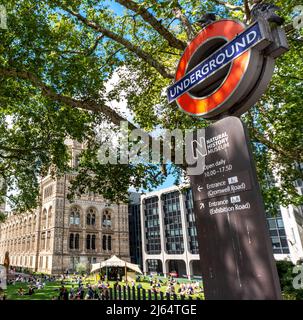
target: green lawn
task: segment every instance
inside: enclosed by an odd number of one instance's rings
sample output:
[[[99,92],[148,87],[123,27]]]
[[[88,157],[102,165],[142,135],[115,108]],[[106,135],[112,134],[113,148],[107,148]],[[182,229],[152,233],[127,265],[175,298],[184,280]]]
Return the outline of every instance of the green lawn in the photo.
[[[9,285],[7,286],[6,295],[8,300],[51,300],[53,296],[57,297],[59,293],[58,289],[60,288],[60,283],[58,282],[50,282],[52,283],[47,283],[47,284],[44,289],[37,290],[36,289],[34,294],[30,296],[29,295],[19,296],[17,292],[19,288],[23,288],[26,294],[28,291],[28,284],[24,283],[16,283],[16,285]]]
[[[44,288],[39,290],[35,290],[34,294],[30,296],[26,295],[22,296],[18,296],[17,292],[19,288],[23,288],[26,293],[28,292],[28,283],[16,283],[16,285],[8,285],[7,289],[5,290],[6,294],[8,300],[51,300],[54,296],[57,298],[59,294],[59,289],[61,286],[60,280],[55,282],[48,282]],[[73,284],[76,289],[78,285],[68,280],[64,286],[69,290]],[[83,281],[84,287],[88,284],[96,284],[95,280],[91,278]],[[203,299],[204,298],[202,293],[198,294],[195,294],[191,296],[194,300],[198,298]],[[145,290],[150,289],[150,284],[145,282],[140,282]],[[160,289],[165,295],[167,287],[163,285]],[[114,282],[110,282],[110,286],[113,287]],[[177,291],[180,285],[176,285],[176,293]],[[178,294],[178,300],[180,297]],[[121,285],[123,286],[123,282]],[[159,293],[158,298],[159,300]],[[141,293],[142,296],[142,290]]]

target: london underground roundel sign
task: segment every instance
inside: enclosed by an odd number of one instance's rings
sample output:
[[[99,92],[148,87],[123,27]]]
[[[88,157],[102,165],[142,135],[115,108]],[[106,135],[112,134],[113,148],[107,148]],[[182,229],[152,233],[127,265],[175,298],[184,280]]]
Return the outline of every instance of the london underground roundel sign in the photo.
[[[244,112],[256,102],[264,92],[272,76],[274,65],[274,60],[281,52],[277,53],[281,47],[281,43],[277,45],[267,22],[263,20],[259,20],[247,27],[239,21],[224,19],[212,23],[205,27],[191,42],[186,49],[179,62],[176,73],[174,84],[167,89],[167,95],[169,103],[175,101],[182,110],[192,115],[201,116],[205,118],[215,118],[223,112],[227,112],[231,115],[238,115]],[[284,42],[283,35],[276,32],[280,42]]]

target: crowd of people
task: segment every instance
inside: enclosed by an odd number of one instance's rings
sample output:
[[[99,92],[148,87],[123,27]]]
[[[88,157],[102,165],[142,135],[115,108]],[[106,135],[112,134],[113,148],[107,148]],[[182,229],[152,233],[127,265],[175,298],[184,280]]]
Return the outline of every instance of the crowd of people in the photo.
[[[16,292],[18,296],[30,295],[34,295],[36,292],[45,288],[49,282],[57,282],[60,286],[54,290],[52,300],[106,300],[110,299],[110,288],[114,288],[120,286],[123,291],[123,286],[132,288],[139,289],[144,287],[151,290],[153,294],[162,292],[165,296],[169,295],[172,296],[177,295],[184,296],[189,296],[203,292],[199,282],[181,282],[173,277],[166,279],[155,277],[146,278],[142,276],[136,278],[136,281],[132,280],[128,281],[117,279],[111,286],[105,275],[99,277],[99,281],[92,280],[88,275],[70,274],[62,274],[61,276],[37,275],[16,274],[15,277],[8,280],[8,285],[12,285],[18,288]],[[148,280],[151,287],[148,288],[143,284]]]
[[[47,282],[52,282],[57,280],[57,278],[56,277],[42,274],[40,275],[33,275],[21,274],[17,274],[13,277],[9,277],[11,278],[7,279],[7,284],[10,285],[15,285],[19,283],[27,283],[32,284],[38,289],[40,289],[44,287]]]
[[[40,290],[45,288],[45,287],[48,282],[52,282],[56,280],[56,278],[52,276],[47,275],[43,275],[43,274],[39,276],[22,274],[15,274],[17,275],[13,278],[9,279],[7,282],[8,285],[18,286],[18,284],[20,284],[24,283],[28,285],[28,289],[26,290],[21,286],[19,287],[17,291],[17,295],[22,296],[26,295],[30,295],[30,296],[34,294],[36,290]]]
[[[175,278],[171,277],[166,281],[160,280],[156,278],[150,278],[149,283],[150,281],[150,287],[153,293],[160,293],[162,286],[166,287],[166,289],[165,293],[171,295],[179,294],[182,296],[190,296],[196,294],[202,293],[204,291],[203,290],[198,280],[195,282],[179,283]]]
[[[85,287],[82,283],[80,283],[76,286],[73,284],[70,289],[63,285],[60,287],[58,296],[53,296],[52,300],[108,300],[109,298],[109,290],[110,286],[109,283],[100,282],[96,285],[87,284]]]

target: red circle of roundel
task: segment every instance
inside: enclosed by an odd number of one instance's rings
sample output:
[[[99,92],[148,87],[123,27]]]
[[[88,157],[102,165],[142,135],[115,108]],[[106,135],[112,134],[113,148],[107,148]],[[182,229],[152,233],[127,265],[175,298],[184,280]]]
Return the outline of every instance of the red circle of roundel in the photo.
[[[177,99],[178,105],[185,111],[194,115],[203,115],[209,113],[227,101],[239,84],[245,72],[250,56],[249,51],[247,51],[233,61],[230,71],[223,83],[218,89],[207,96],[202,98],[194,97],[187,93],[185,93]],[[198,34],[187,47],[179,62],[175,78],[176,82],[186,75],[186,70],[191,58],[195,52],[203,43],[211,38],[224,37],[228,41],[230,41],[245,29],[244,25],[239,22],[232,20],[220,20],[209,25]]]

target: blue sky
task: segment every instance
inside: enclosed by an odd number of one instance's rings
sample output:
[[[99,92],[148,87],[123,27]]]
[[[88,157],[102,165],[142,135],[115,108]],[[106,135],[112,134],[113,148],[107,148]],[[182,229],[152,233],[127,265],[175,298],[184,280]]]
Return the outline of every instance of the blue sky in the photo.
[[[124,8],[119,4],[114,1],[108,0],[104,2],[108,4],[109,4],[113,11],[117,14],[122,14],[125,8]]]
[[[175,177],[171,175],[169,175],[164,183],[157,188],[153,189],[155,190],[159,190],[170,187],[173,185],[174,185]]]

